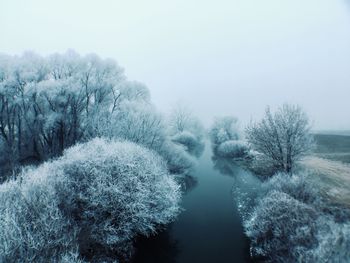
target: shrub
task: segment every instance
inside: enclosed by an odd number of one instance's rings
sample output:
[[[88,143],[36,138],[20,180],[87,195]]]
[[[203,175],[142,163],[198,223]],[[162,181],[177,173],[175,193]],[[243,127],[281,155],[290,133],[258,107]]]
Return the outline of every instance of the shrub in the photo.
[[[168,169],[171,173],[176,174],[187,174],[191,173],[196,163],[195,158],[190,155],[182,145],[178,145],[170,141],[166,141],[163,145],[159,152],[162,157],[166,160]]]
[[[86,263],[86,261],[82,260],[80,257],[79,253],[76,251],[68,251],[62,255],[60,259],[57,263]]]
[[[238,121],[236,118],[229,116],[225,116],[227,117],[216,118],[211,128],[209,133],[211,142],[213,146],[213,148],[217,147],[222,143],[231,140],[236,140],[240,139],[240,136],[238,126]]]
[[[248,149],[247,145],[243,142],[242,141],[228,140],[230,141],[226,141],[220,144],[216,151],[219,156],[224,157],[237,158],[241,158],[246,157],[248,153]]]
[[[311,250],[309,257],[309,262],[318,262],[322,263],[333,262],[349,262],[350,258],[350,223],[341,224],[335,223],[333,219],[329,216],[323,216],[318,219],[317,223],[319,227],[319,231],[317,235],[318,241],[318,246]]]
[[[263,184],[261,188],[260,198],[253,210],[253,212],[247,213],[243,211],[249,217],[243,217],[245,229],[248,236],[251,240],[251,253],[253,257],[263,259],[270,262],[346,262],[350,260],[350,240],[349,236],[350,226],[348,219],[343,217],[343,210],[329,203],[324,199],[318,187],[307,174],[297,175],[292,175],[281,173],[274,176]]]
[[[97,245],[107,249],[115,247],[121,247],[137,234],[147,235],[155,231],[158,225],[165,224],[171,221],[179,211],[178,203],[180,198],[179,187],[172,178],[168,175],[166,167],[161,158],[151,151],[129,142],[116,142],[99,139],[94,139],[90,143],[78,145],[67,150],[61,161],[66,178],[60,193],[69,193],[69,197],[63,194],[60,199],[66,213],[82,227],[81,235],[87,236],[86,242],[93,246]]]
[[[289,195],[295,199],[301,202],[315,206],[319,206],[322,196],[317,185],[313,182],[309,175],[305,173],[303,174],[295,174],[291,175],[284,173],[278,173],[270,179],[263,184],[263,189],[266,191],[276,190],[285,193]]]
[[[204,149],[204,142],[189,131],[184,131],[176,134],[172,136],[171,140],[176,143],[182,145],[186,148],[187,152],[194,156],[199,157],[202,153]]]
[[[57,160],[43,164],[37,168],[25,171],[23,176],[14,181],[8,182],[0,186],[0,253],[0,262],[47,262],[48,257],[53,263],[70,259],[79,263],[80,259],[72,253],[78,248],[81,255],[88,259],[99,258],[103,255],[112,255],[127,256],[131,250],[132,238],[139,234],[148,235],[156,231],[157,227],[172,221],[179,211],[178,205],[180,196],[179,186],[168,173],[162,158],[155,153],[147,149],[128,142],[121,142],[99,139],[95,139],[87,143],[77,145],[65,151],[64,156]]]
[[[308,250],[313,248],[317,242],[316,233],[317,228],[315,222],[317,218],[317,212],[311,207],[293,198],[285,193],[274,191],[270,191],[264,198],[260,200],[251,217],[245,224],[246,234],[251,240],[251,253],[254,258],[264,258],[271,262],[297,262],[300,257],[305,254]]]
[[[245,165],[249,170],[262,179],[268,179],[275,175],[277,171],[274,165],[274,164],[264,157],[264,155],[253,150],[250,150],[246,159],[246,161]]]
[[[76,247],[76,228],[74,224],[65,218],[59,208],[58,200],[54,186],[55,182],[54,178],[47,177],[51,168],[51,164],[46,164],[37,169],[28,172],[16,181],[10,181],[5,183],[0,186],[0,262],[46,262],[50,258],[52,262],[57,262],[62,254]]]

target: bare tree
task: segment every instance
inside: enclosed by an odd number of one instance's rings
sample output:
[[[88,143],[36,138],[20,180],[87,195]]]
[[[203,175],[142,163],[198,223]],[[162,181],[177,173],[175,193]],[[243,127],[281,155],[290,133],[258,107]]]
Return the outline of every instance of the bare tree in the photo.
[[[311,127],[307,116],[299,106],[285,104],[272,114],[268,106],[264,117],[260,122],[253,123],[248,126],[246,130],[248,142],[252,148],[265,156],[271,163],[275,170],[279,171],[283,171],[287,173],[291,173],[295,165],[295,162],[308,152],[312,146],[312,138],[310,134],[310,129]]]

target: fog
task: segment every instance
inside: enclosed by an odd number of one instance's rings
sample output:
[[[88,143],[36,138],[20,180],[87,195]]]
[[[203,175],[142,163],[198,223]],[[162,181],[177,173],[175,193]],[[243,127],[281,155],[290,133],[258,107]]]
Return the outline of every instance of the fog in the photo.
[[[350,129],[350,73],[350,15],[349,2],[342,0],[269,0],[265,1],[241,0],[196,1],[192,0],[164,1],[159,0],[139,1],[115,1],[111,0],[93,1],[2,0],[0,4],[0,22],[1,30],[0,53],[19,54],[28,49],[45,55],[55,52],[63,52],[71,48],[82,54],[94,52],[104,57],[115,58],[124,69],[128,78],[145,83],[150,88],[154,103],[164,112],[180,101],[190,105],[193,110],[208,125],[214,115],[235,114],[244,124],[261,116],[266,105],[276,106],[286,102],[297,103],[303,106],[313,120],[315,129]]]

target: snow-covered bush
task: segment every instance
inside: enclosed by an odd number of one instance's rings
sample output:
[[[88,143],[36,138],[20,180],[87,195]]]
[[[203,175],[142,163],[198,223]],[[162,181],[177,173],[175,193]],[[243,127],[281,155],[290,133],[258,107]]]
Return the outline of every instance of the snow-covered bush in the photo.
[[[282,192],[287,194],[299,201],[309,204],[315,205],[319,205],[322,198],[319,188],[312,179],[310,175],[306,173],[289,175],[285,173],[278,173],[265,182],[262,186],[263,190],[267,192],[274,190]]]
[[[245,142],[241,141],[241,136],[238,125],[238,121],[235,117],[227,116],[226,117],[216,118],[209,132],[211,143],[213,150],[214,154],[220,157],[235,158],[241,158],[248,159],[249,150]]]
[[[166,166],[160,156],[150,150],[129,142],[116,142],[97,138],[85,144],[81,144],[68,149],[59,161],[65,177],[64,181],[59,187],[59,199],[64,213],[81,227],[80,236],[85,244],[78,244],[85,247],[91,254],[91,249],[97,248],[107,250],[123,250],[125,245],[137,234],[148,235],[156,231],[157,226],[168,223],[175,218],[179,211],[178,205],[180,197],[179,187],[168,173]]]
[[[69,251],[65,253],[61,256],[61,258],[56,262],[59,263],[87,263],[86,261],[82,260],[79,254],[79,252],[75,251]],[[114,262],[117,263],[117,261]]]
[[[158,227],[173,220],[179,212],[179,205],[180,193],[179,186],[168,173],[166,165],[161,157],[153,151],[129,142],[121,142],[97,138],[84,144],[80,144],[68,149],[60,159],[45,163],[37,168],[27,169],[19,178],[0,185],[0,262],[47,262],[47,258],[52,262],[80,262],[80,258],[73,251],[79,251],[81,256],[88,258],[97,257],[103,255],[112,255],[126,256],[131,250],[132,238],[138,235],[148,235],[155,232]]]
[[[218,155],[222,157],[241,158],[246,157],[249,151],[247,145],[242,141],[233,140],[229,140],[224,142],[219,145],[216,151]]]
[[[325,263],[332,262],[336,263],[341,262],[350,262],[350,223],[335,223],[333,219],[329,216],[323,216],[318,219],[317,224],[319,228],[317,235],[318,240],[318,244],[315,248],[310,251],[309,256],[309,262],[316,262]]]
[[[251,255],[255,258],[265,259],[270,262],[298,262],[311,249],[317,244],[317,239],[316,234],[317,228],[316,224],[317,212],[313,207],[303,203],[284,193],[276,191],[270,191],[264,198],[260,200],[250,219],[245,222],[246,235],[251,239]]]
[[[171,173],[176,174],[188,174],[192,172],[195,165],[196,165],[196,161],[194,157],[189,154],[184,146],[175,144],[171,141],[166,141],[162,146],[162,147],[159,152],[162,157],[166,160],[168,169]]]
[[[54,186],[57,178],[47,176],[52,172],[56,175],[60,171],[53,168],[50,163],[35,170],[29,171],[17,180],[8,181],[0,186],[0,262],[38,262],[46,263],[49,258],[51,262],[59,262],[60,255],[66,253],[72,249],[76,248],[76,227],[63,214],[59,207],[59,203]]]
[[[272,176],[276,174],[276,170],[274,164],[272,163],[264,157],[264,155],[256,151],[250,149],[247,156],[245,164],[246,168],[256,175],[262,179],[268,179],[272,177]]]
[[[195,135],[188,131],[184,131],[178,133],[171,137],[171,140],[176,143],[182,145],[186,147],[186,151],[192,155],[198,157],[201,155],[204,149],[204,143],[203,141],[198,139]]]
[[[242,211],[248,217],[243,217],[245,230],[247,235],[251,240],[251,254],[254,258],[263,259],[269,262],[348,262],[350,259],[350,239],[349,237],[350,225],[348,218],[343,217],[343,209],[332,204],[322,197],[322,194],[319,188],[312,180],[308,174],[292,175],[281,173],[274,176],[262,184],[260,193],[256,199],[258,201],[252,211]]]
[[[239,140],[240,138],[240,134],[238,126],[238,121],[236,118],[229,116],[225,116],[227,117],[220,117],[215,118],[214,122],[209,132],[211,142],[213,146],[213,148],[217,147],[222,143],[231,140]]]

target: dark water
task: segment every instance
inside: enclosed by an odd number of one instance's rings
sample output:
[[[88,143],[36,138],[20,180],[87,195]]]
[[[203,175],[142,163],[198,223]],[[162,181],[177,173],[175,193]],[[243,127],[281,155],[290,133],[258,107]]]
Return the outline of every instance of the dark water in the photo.
[[[232,196],[232,189],[236,181],[235,177],[245,176],[246,172],[236,166],[225,166],[225,163],[219,160],[213,161],[210,146],[207,145],[205,152],[199,160],[198,167],[193,175],[197,180],[197,185],[183,197],[182,207],[185,209],[175,222],[169,225],[166,229],[155,236],[148,238],[139,239],[136,245],[136,253],[132,263],[190,263],[201,262],[199,263],[249,262],[249,243],[243,232],[242,223],[235,203]]]

